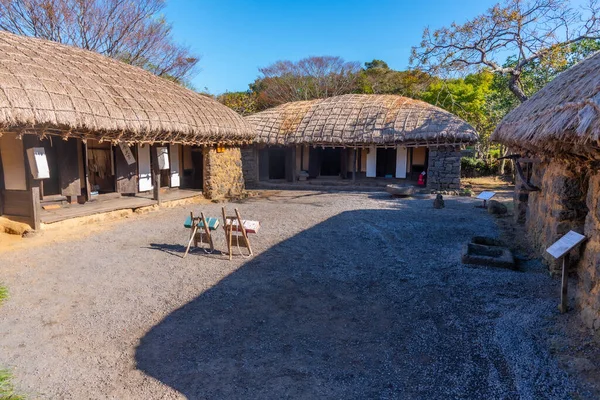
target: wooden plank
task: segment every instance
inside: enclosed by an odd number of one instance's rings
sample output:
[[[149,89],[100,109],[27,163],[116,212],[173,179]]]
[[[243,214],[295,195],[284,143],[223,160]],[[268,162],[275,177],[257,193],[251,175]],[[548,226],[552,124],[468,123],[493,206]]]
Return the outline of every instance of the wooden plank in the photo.
[[[29,191],[25,190],[22,191],[18,190],[3,190],[4,207],[3,214],[10,215],[26,217],[30,217],[31,213],[30,198]]]
[[[138,184],[137,167],[137,163],[129,164],[122,151],[120,148],[115,151],[116,165],[116,181],[117,183],[116,188],[118,193],[127,194],[134,194],[138,192],[137,188]],[[130,149],[132,153],[135,149]]]
[[[78,145],[78,140],[74,139],[67,140],[55,140],[54,142],[57,146],[59,182],[62,196],[72,196],[76,197],[81,195],[80,164]]]

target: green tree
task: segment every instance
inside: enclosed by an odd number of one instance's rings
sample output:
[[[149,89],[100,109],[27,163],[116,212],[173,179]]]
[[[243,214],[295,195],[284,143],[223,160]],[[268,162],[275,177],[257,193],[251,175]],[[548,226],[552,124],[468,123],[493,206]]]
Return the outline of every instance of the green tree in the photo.
[[[249,91],[243,92],[227,92],[217,96],[217,100],[226,106],[234,110],[243,116],[249,115],[255,113],[259,111],[258,107],[257,96],[255,92]]]
[[[419,98],[421,93],[436,79],[424,72],[418,70],[402,71],[397,71],[389,68],[387,64],[382,59],[364,63],[365,67],[358,75],[356,92],[368,94],[394,94],[414,98]]]
[[[419,46],[413,48],[411,59],[412,63],[434,74],[452,75],[470,73],[485,68],[506,78],[505,83],[510,91],[521,103],[528,99],[524,77],[529,69],[535,69],[536,65],[545,66],[551,69],[561,69],[565,64],[566,54],[570,52],[570,46],[600,39],[600,9],[597,0],[590,0],[587,7],[577,7],[567,0],[503,0],[481,15],[475,17],[460,25],[455,23],[433,31],[425,28],[422,41]],[[508,63],[501,64],[507,53],[511,55]]]
[[[479,154],[485,158],[489,154],[490,146],[489,138],[499,120],[497,115],[492,108],[494,104],[490,100],[493,94],[494,74],[489,71],[485,70],[462,78],[447,80],[438,80],[434,82],[421,94],[421,98],[425,101],[442,108],[458,116],[468,122],[476,129],[480,136],[478,146]]]

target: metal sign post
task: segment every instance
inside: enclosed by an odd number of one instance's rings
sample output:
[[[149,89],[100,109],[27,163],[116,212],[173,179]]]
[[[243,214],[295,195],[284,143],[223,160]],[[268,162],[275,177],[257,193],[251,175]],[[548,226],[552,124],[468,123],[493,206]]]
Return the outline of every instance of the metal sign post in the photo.
[[[482,192],[475,198],[483,200],[483,208],[487,208],[487,201],[489,200],[496,195],[496,193],[491,191],[484,191]]]
[[[561,294],[561,301],[558,307],[561,313],[566,313],[568,310],[568,275],[567,270],[569,262],[569,252],[585,240],[585,236],[573,231],[570,231],[549,247],[546,251],[556,259],[562,259],[562,271]]]

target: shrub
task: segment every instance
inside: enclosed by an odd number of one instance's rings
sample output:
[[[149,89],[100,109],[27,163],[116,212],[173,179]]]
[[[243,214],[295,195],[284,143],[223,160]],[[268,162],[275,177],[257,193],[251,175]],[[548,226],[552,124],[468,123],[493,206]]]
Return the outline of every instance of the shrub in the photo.
[[[496,174],[498,170],[498,162],[494,161],[491,165],[482,160],[472,157],[462,157],[461,160],[461,176],[467,178],[483,176],[488,176]]]

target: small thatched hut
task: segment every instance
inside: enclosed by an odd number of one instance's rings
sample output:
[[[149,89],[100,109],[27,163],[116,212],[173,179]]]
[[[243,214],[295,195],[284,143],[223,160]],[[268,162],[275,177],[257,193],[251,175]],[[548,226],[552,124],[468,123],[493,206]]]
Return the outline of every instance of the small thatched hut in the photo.
[[[423,171],[427,172],[428,186],[437,189],[458,189],[460,184],[460,147],[477,141],[477,134],[470,125],[448,112],[424,102],[396,95],[343,95],[322,99],[289,103],[245,117],[257,131],[256,145],[243,149],[244,173],[248,184],[277,179],[296,181],[301,170],[310,178],[329,176],[345,178],[373,178],[378,177],[416,180]]]
[[[143,70],[88,51],[47,41],[0,32],[0,213],[28,219],[35,226],[39,225],[38,210],[41,202],[53,201],[84,202],[104,193],[133,194],[163,187],[203,188],[208,197],[217,197],[242,191],[243,187],[239,146],[252,141],[254,133],[250,125],[233,111],[213,100]]]
[[[577,302],[587,325],[600,330],[600,169],[600,56],[599,52],[564,72],[519,107],[506,116],[493,134],[492,139],[509,145],[514,153],[519,155],[524,177],[517,176],[515,195],[516,220],[525,224],[532,241],[541,253],[548,257],[544,249],[570,230],[575,230],[585,234],[588,239],[584,247],[570,257],[578,277]],[[552,272],[559,272],[559,266],[547,257]]]

